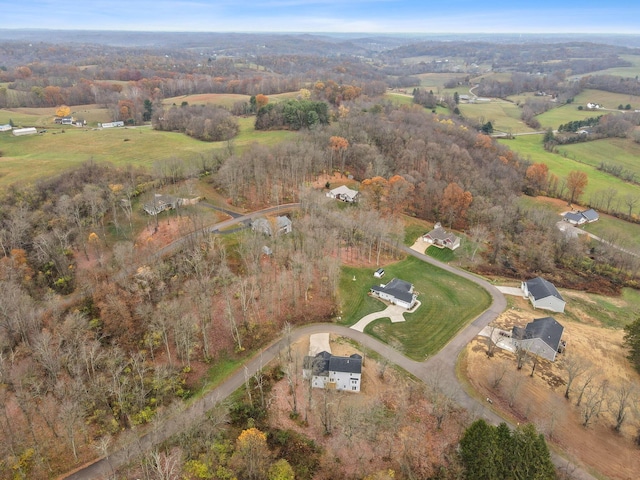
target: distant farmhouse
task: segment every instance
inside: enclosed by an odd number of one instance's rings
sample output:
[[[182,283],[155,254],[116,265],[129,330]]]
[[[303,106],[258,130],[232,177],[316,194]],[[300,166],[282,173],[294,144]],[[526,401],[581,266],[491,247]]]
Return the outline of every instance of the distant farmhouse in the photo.
[[[124,122],[122,121],[117,121],[113,122],[106,122],[98,125],[102,128],[107,128],[124,127]]]
[[[561,295],[552,283],[540,277],[535,278],[521,283],[521,287],[524,297],[530,300],[534,308],[538,308],[548,310],[555,312],[563,313],[566,303]]]
[[[566,212],[563,216],[563,220],[573,225],[581,225],[587,223],[592,223],[599,220],[599,214],[593,209],[587,209],[589,210],[580,211]]]
[[[348,357],[334,356],[326,351],[323,351],[314,356],[305,356],[303,362],[303,378],[311,381],[312,387],[354,392],[359,392],[361,387],[362,365],[362,357],[358,354],[354,354]]]
[[[34,127],[26,127],[28,128],[13,129],[12,133],[13,133],[14,136],[21,136],[37,134],[37,129]]]
[[[439,222],[434,225],[434,229],[422,236],[423,241],[439,248],[447,248],[451,250],[457,249],[460,245],[460,238],[451,233],[446,232]]]
[[[344,185],[340,186],[327,192],[326,196],[332,198],[340,200],[344,202],[351,203],[358,201],[359,196],[359,192],[351,189]]]
[[[604,107],[597,103],[588,102],[586,105],[586,108],[590,110],[596,109],[600,109],[604,108]]]
[[[564,327],[552,317],[546,317],[533,320],[524,327],[514,326],[512,332],[512,339],[515,347],[526,350],[538,356],[554,362],[557,354],[563,352],[566,345],[562,338]]]
[[[62,117],[55,117],[54,119],[54,123],[59,124],[66,125],[70,125],[74,124],[74,118],[71,116],[66,116]]]
[[[371,287],[370,291],[372,295],[389,302],[407,309],[413,308],[417,302],[417,295],[414,291],[414,286],[410,283],[394,277],[389,283]]]
[[[252,221],[251,226],[252,230],[269,236],[273,236],[273,231],[275,226],[275,235],[284,234],[289,234],[292,230],[292,222],[287,216],[277,216],[274,221],[272,222],[267,218],[259,218]]]
[[[13,127],[9,124],[3,124],[5,125],[0,125],[0,132],[11,131]]]

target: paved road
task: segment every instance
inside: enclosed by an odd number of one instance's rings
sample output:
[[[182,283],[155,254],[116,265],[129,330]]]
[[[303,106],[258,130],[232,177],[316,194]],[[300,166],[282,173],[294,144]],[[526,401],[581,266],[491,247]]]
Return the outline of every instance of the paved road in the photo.
[[[487,405],[473,398],[462,389],[455,373],[457,359],[460,353],[477,334],[506,308],[505,296],[494,286],[485,280],[470,273],[445,264],[402,245],[401,250],[410,255],[474,282],[484,288],[493,297],[491,306],[466,327],[437,354],[421,363],[411,360],[392,348],[363,333],[350,328],[331,324],[316,324],[298,328],[292,332],[291,338],[293,342],[315,333],[332,333],[353,339],[364,347],[373,351],[425,382],[436,382],[460,406],[493,424],[497,424],[505,420],[487,408]],[[102,478],[111,474],[113,468],[123,465],[144,451],[148,451],[155,445],[175,434],[202,420],[208,411],[243,385],[246,373],[251,375],[275,358],[285,348],[286,340],[279,339],[250,360],[223,383],[160,425],[129,448],[123,448],[107,457],[81,468],[65,477],[70,480],[86,480]],[[578,480],[596,480],[591,476],[582,470],[575,470],[572,477]],[[560,468],[567,466],[567,461],[558,455],[552,454],[554,462]],[[249,217],[262,215],[275,211],[269,209],[249,215]],[[226,222],[241,221],[244,216]],[[296,208],[293,203],[289,208]]]

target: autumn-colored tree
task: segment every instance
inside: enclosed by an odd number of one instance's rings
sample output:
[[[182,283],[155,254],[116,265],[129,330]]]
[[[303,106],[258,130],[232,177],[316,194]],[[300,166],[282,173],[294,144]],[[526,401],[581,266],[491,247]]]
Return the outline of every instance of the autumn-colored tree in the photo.
[[[22,78],[27,78],[31,77],[32,73],[32,72],[30,68],[26,66],[21,66],[17,68],[16,67],[16,72],[19,77]]]
[[[389,179],[389,186],[387,200],[388,208],[391,214],[401,213],[406,207],[407,201],[414,189],[414,186],[403,177],[399,175],[395,175]]]
[[[118,103],[118,111],[120,116],[120,120],[121,120],[126,122],[134,118],[135,108],[133,101],[129,100],[120,100]]]
[[[65,102],[64,95],[63,95],[61,87],[55,86],[48,86],[43,89],[43,97],[46,103],[51,106],[57,105],[61,104]]]
[[[492,138],[488,135],[482,134],[478,134],[476,138],[475,147],[480,148],[491,150],[495,147],[494,146]]]
[[[267,105],[269,101],[269,99],[266,95],[262,94],[259,94],[255,96],[256,106],[258,110],[263,107]]]
[[[583,193],[588,183],[588,178],[585,172],[575,170],[568,173],[566,180],[566,185],[570,196],[569,203],[572,204],[576,201],[578,201],[580,197]]]
[[[330,147],[331,151],[331,156],[330,173],[333,169],[333,162],[334,154],[341,162],[341,167],[340,171],[344,171],[345,154],[346,150],[349,146],[348,140],[342,137],[338,136],[331,136],[329,140]]]
[[[231,460],[231,464],[235,470],[239,473],[241,478],[249,480],[261,480],[266,478],[271,455],[267,445],[266,434],[258,429],[252,427],[241,432],[236,441],[236,448]]]
[[[526,171],[526,178],[529,187],[532,194],[536,194],[541,191],[545,189],[548,184],[548,180],[549,172],[548,166],[544,163],[535,163],[528,167]]]
[[[301,88],[298,95],[300,99],[305,100],[309,100],[311,97],[311,91],[305,88]]]
[[[61,117],[65,117],[71,114],[71,108],[63,104],[57,107],[55,112],[56,116]]]
[[[375,209],[380,210],[382,204],[386,199],[389,189],[389,183],[385,178],[378,176],[368,179],[362,180],[361,191],[365,197],[373,205]]]
[[[268,480],[295,480],[295,475],[294,470],[286,459],[280,459],[271,465],[268,471]]]
[[[441,207],[448,219],[449,228],[455,223],[458,226],[463,226],[466,212],[473,199],[472,195],[469,191],[465,191],[456,183],[452,181],[444,190],[441,202]]]

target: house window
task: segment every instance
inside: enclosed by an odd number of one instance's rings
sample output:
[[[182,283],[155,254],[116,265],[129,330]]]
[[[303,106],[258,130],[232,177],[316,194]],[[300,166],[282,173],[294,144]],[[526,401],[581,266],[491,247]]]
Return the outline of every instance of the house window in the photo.
[[[357,389],[356,385],[355,387],[354,385],[352,388],[352,391],[356,391]]]

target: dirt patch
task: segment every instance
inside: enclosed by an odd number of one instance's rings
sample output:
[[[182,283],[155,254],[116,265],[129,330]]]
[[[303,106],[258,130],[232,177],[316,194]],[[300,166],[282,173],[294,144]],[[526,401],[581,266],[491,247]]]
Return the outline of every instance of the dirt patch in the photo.
[[[477,337],[467,348],[463,371],[471,384],[482,398],[491,398],[494,407],[519,422],[532,422],[546,435],[550,443],[568,454],[571,459],[613,479],[626,479],[637,478],[640,471],[640,455],[632,440],[637,432],[637,421],[631,417],[624,425],[620,433],[613,431],[614,419],[612,409],[614,393],[620,385],[639,384],[640,377],[629,368],[622,342],[622,332],[593,325],[569,321],[560,314],[556,318],[564,325],[567,350],[553,363],[544,360],[538,363],[532,377],[533,362],[528,361],[521,371],[517,371],[515,355],[499,349],[492,359],[486,356],[486,339]],[[592,361],[594,376],[591,385],[596,388],[606,381],[607,399],[600,413],[587,428],[583,427],[584,398],[580,407],[575,405],[586,376],[578,377],[574,382],[569,401],[564,398],[567,374],[561,365],[566,355],[577,355]],[[533,319],[544,316],[528,307],[524,300],[517,299],[513,308],[503,313],[494,323],[501,328],[509,329],[516,324],[522,326]]]

